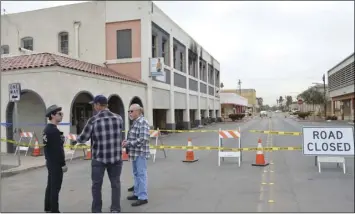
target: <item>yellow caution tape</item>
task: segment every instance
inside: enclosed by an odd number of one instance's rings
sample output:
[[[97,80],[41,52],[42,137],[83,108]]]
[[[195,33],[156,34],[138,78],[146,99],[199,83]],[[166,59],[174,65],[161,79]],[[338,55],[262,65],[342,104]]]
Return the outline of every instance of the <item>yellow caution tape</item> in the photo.
[[[254,133],[258,133],[271,134],[278,135],[299,136],[303,134],[300,132],[293,132],[277,131],[270,131],[254,130],[249,130],[249,132]]]
[[[30,146],[29,145],[29,143],[20,142],[22,143],[20,143],[16,141],[12,140],[5,139],[1,138],[1,142],[5,142],[14,144],[19,146],[31,147],[35,147],[35,143],[33,141]],[[46,145],[44,144],[38,143],[39,148],[40,147],[44,147]]]
[[[234,148],[222,147],[202,146],[169,146],[165,145],[161,146],[155,146],[151,145],[150,148],[153,149],[169,149],[184,150],[188,149],[197,150],[214,150],[233,151],[262,151],[297,151],[302,150],[302,147],[269,147],[259,148],[255,147],[245,148]]]
[[[302,147],[269,147],[259,148],[255,147],[245,148],[233,148],[223,147],[203,146],[175,146],[161,145],[157,146],[153,145],[149,145],[151,149],[163,149],[184,150],[190,149],[195,150],[213,150],[234,151],[264,151],[297,151],[302,150]],[[74,146],[72,145],[67,145],[63,146],[66,148],[74,149],[87,149],[91,147],[84,144],[78,144]],[[7,142],[22,146],[31,147],[36,146],[32,143],[30,146],[28,143],[19,143],[13,140],[1,139],[2,142]],[[42,144],[39,144],[39,147],[43,147],[46,145]]]

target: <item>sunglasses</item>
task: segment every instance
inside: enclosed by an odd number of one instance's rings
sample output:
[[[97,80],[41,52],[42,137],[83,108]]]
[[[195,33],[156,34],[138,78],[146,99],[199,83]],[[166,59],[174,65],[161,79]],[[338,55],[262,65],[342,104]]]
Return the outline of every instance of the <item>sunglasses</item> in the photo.
[[[57,112],[57,115],[62,116],[63,116],[63,113],[61,112]]]

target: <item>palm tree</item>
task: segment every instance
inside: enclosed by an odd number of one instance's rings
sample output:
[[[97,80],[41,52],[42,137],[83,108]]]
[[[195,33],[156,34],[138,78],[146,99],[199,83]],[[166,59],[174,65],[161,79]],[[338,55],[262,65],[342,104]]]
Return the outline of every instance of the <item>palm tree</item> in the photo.
[[[278,101],[281,107],[282,110],[282,104],[284,100],[282,96],[280,96]]]
[[[289,106],[292,104],[293,100],[292,101],[292,96],[286,96],[286,105],[289,111]]]

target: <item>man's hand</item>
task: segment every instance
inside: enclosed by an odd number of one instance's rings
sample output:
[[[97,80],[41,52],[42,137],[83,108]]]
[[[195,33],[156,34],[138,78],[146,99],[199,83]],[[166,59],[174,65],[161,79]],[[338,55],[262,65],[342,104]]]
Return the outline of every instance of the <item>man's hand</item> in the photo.
[[[66,165],[62,167],[63,174],[64,173],[68,171],[68,167]]]
[[[122,143],[122,147],[126,147],[128,144],[127,140],[123,140]]]

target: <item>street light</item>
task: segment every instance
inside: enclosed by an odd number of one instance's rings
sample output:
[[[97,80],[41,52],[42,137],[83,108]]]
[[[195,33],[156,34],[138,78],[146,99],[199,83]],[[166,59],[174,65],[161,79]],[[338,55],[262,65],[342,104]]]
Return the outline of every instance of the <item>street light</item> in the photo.
[[[325,75],[324,73],[322,78],[323,82],[324,94],[324,111],[325,119],[327,116],[326,117],[327,112],[327,103],[326,94],[325,79]]]

